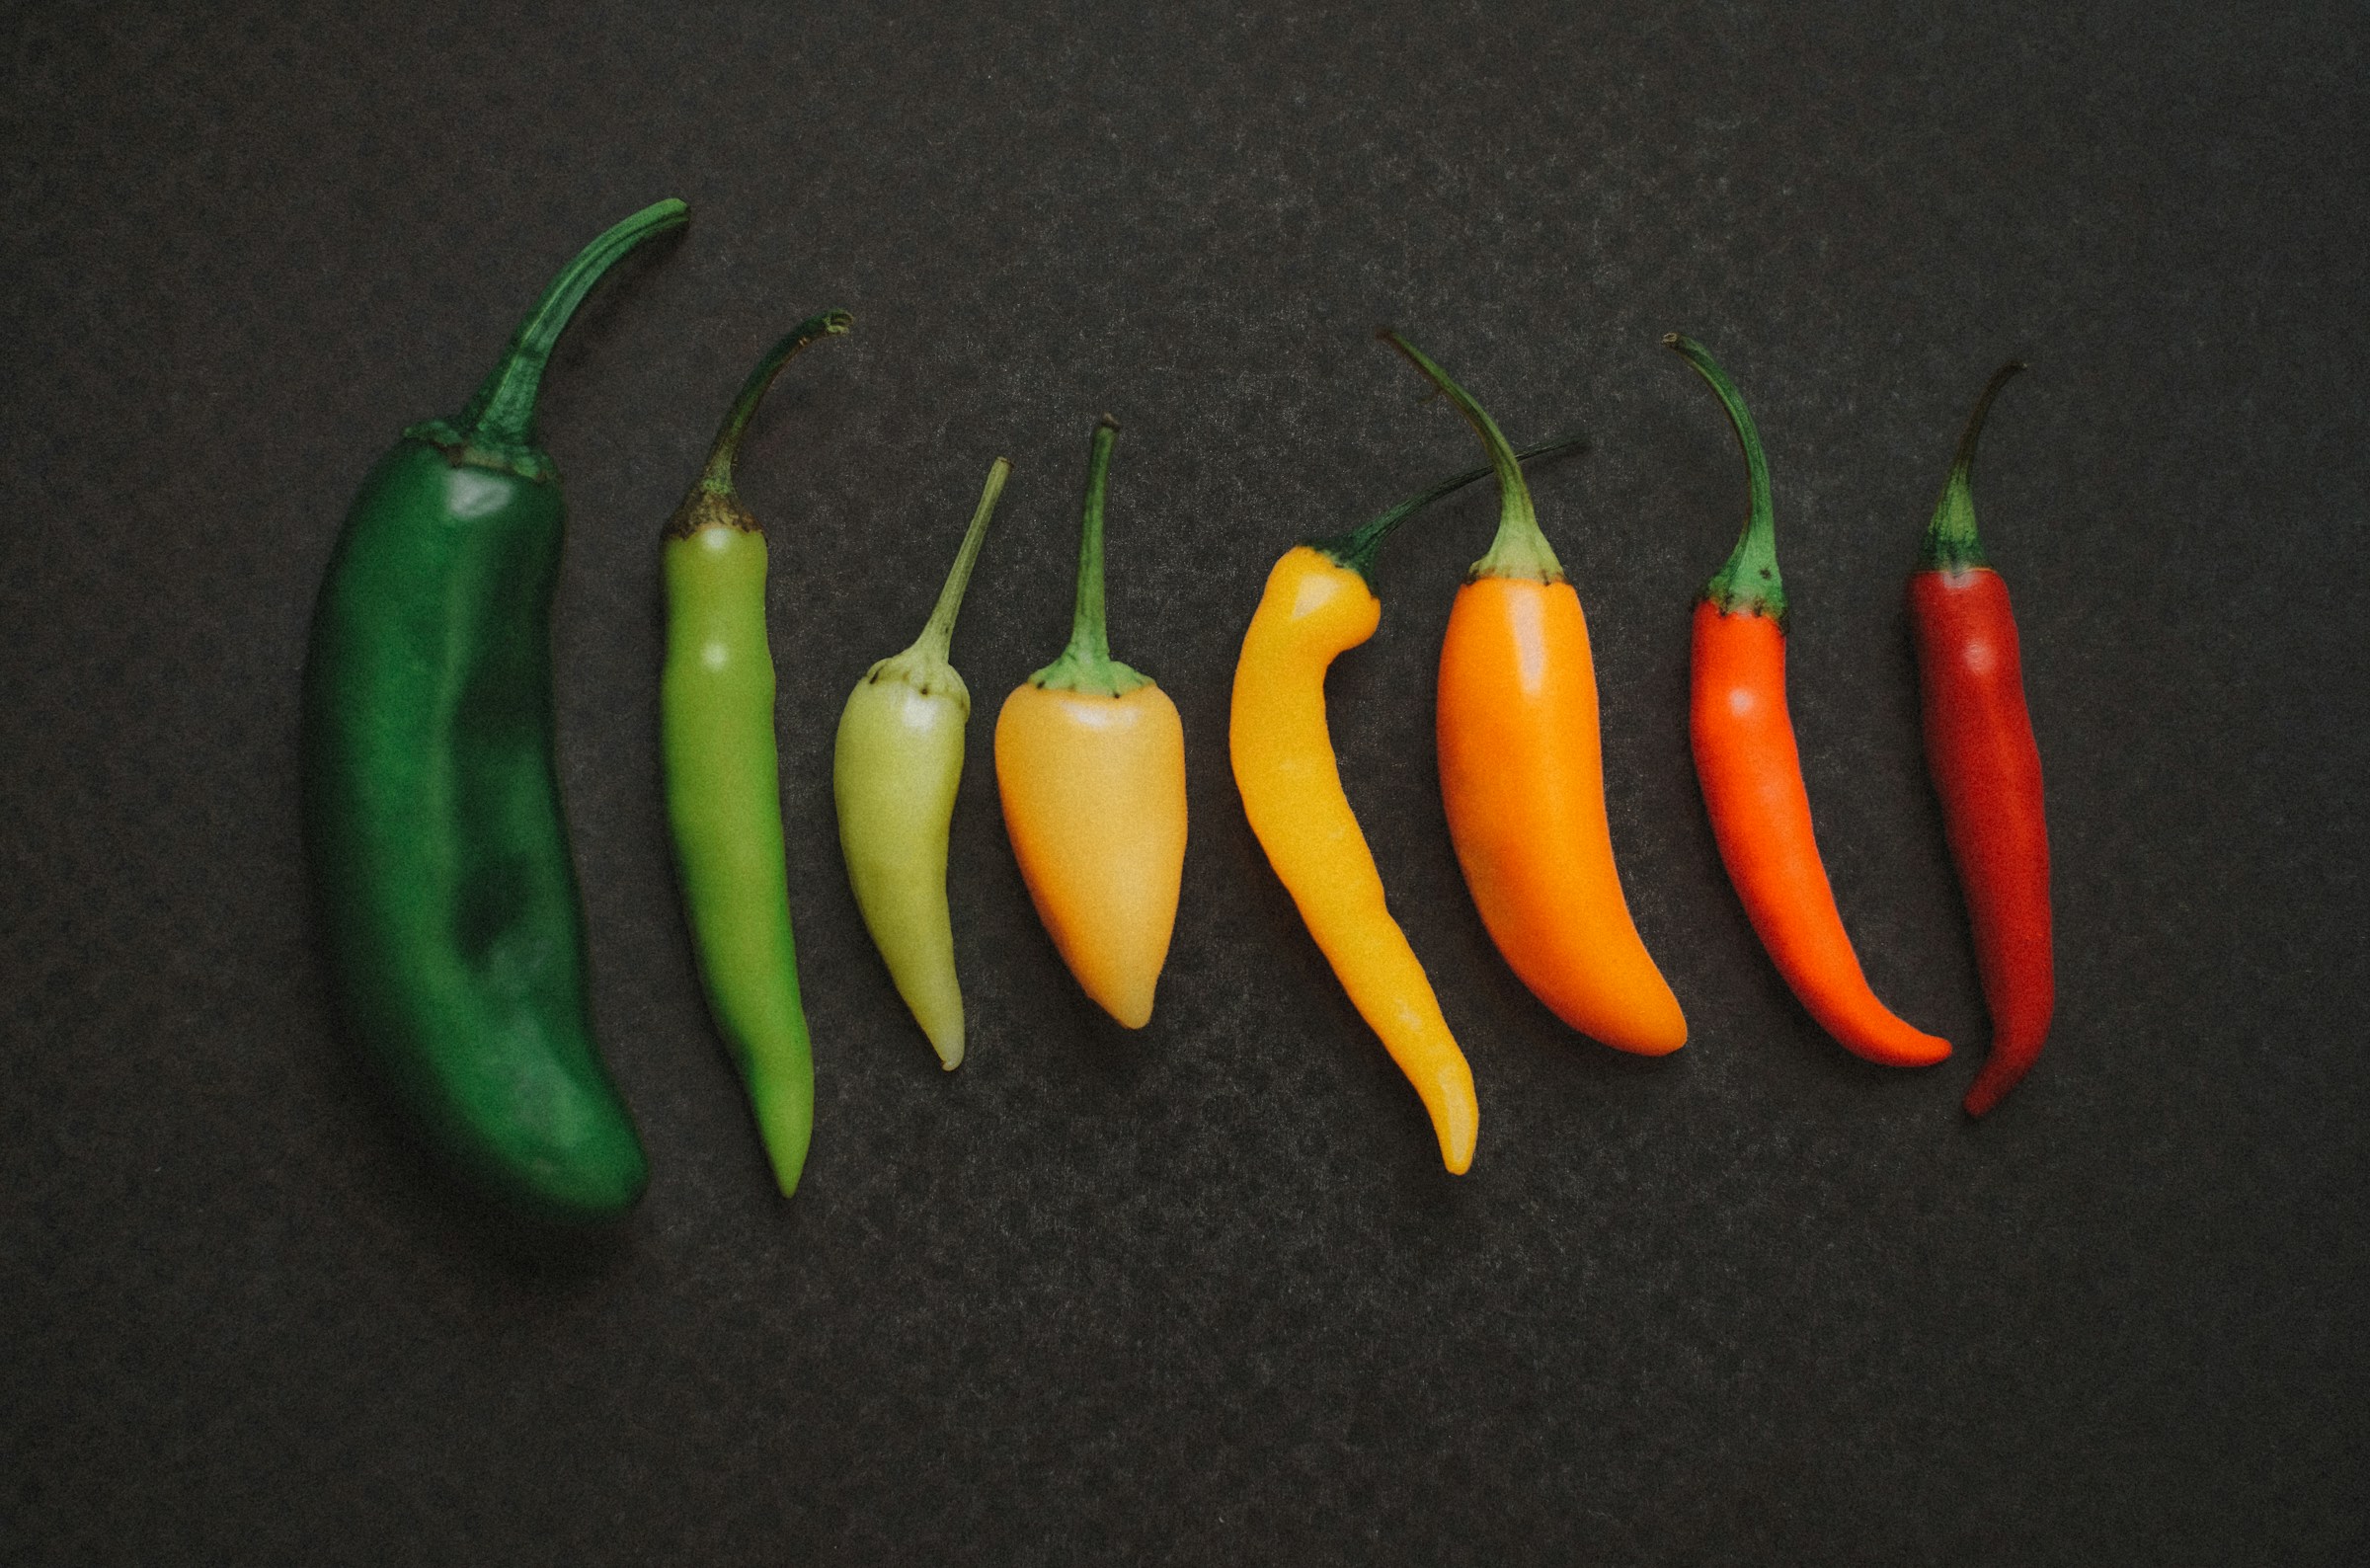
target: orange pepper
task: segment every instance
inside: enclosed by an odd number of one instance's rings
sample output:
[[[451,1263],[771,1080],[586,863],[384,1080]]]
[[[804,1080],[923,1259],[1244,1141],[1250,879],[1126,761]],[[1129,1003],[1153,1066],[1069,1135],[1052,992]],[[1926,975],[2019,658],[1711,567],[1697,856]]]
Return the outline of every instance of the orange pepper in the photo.
[[[1093,433],[1071,640],[1062,656],[1012,692],[1000,711],[995,738],[996,772],[1008,835],[1035,907],[1065,962],[1086,993],[1124,1026],[1139,1029],[1149,1021],[1179,903],[1187,818],[1182,725],[1174,704],[1148,677],[1110,657],[1103,591],[1103,510],[1116,421],[1105,414]]]
[[[1684,1045],[1689,1030],[1678,1002],[1635,929],[1616,867],[1603,780],[1598,695],[1585,615],[1537,518],[1519,465],[1493,421],[1439,367],[1394,333],[1383,336],[1447,394],[1484,441],[1500,484],[1501,516],[1495,542],[1457,594],[1442,651],[1437,701],[1438,757],[1446,815],[1465,881],[1489,935],[1518,977],[1562,1022],[1608,1045],[1639,1055],[1666,1055]]]

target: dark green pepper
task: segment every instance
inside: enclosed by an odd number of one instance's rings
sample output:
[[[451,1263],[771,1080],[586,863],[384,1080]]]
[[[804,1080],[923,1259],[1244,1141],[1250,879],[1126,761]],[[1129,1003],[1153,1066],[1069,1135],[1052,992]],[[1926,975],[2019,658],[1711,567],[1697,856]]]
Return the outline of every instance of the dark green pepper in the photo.
[[[346,519],[316,604],[302,701],[303,808],[318,917],[344,1021],[434,1145],[478,1186],[514,1209],[543,1219],[593,1220],[629,1210],[647,1185],[647,1162],[632,1122],[596,1051],[590,1022],[582,903],[560,806],[555,757],[549,607],[562,543],[563,506],[553,461],[535,442],[534,410],[542,369],[575,308],[611,265],[643,241],[687,222],[684,204],[669,199],[604,232],[557,276],[460,416],[413,427],[367,477]]]

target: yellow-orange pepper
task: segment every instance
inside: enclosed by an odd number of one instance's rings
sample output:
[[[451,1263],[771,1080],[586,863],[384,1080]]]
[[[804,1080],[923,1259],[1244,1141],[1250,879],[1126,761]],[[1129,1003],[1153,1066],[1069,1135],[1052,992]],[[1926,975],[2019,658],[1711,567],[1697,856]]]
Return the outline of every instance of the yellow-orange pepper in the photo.
[[[1008,835],[1036,909],[1064,960],[1088,996],[1129,1029],[1148,1023],[1180,897],[1187,815],[1182,725],[1174,704],[1149,678],[1109,656],[1103,590],[1103,506],[1117,422],[1105,414],[1093,433],[1071,640],[1061,657],[1010,693],[999,715],[995,739],[996,771]]]
[[[1382,879],[1342,787],[1326,722],[1323,681],[1332,659],[1371,638],[1380,623],[1380,602],[1361,574],[1305,543],[1287,552],[1274,568],[1243,643],[1233,686],[1230,731],[1232,768],[1250,824],[1344,988],[1416,1089],[1430,1115],[1447,1170],[1461,1175],[1469,1167],[1477,1135],[1478,1110],[1471,1071],[1443,1015],[1427,975],[1387,908]]]
[[[1470,1067],[1450,1031],[1424,970],[1387,908],[1381,876],[1341,784],[1327,722],[1323,683],[1333,659],[1373,637],[1382,610],[1369,579],[1379,546],[1397,523],[1432,501],[1490,472],[1478,468],[1442,482],[1348,535],[1298,545],[1277,561],[1244,640],[1233,684],[1229,735],[1232,768],[1250,825],[1347,994],[1411,1082],[1431,1117],[1445,1166],[1454,1175],[1468,1170],[1477,1137],[1478,1109]],[[1533,448],[1526,456],[1570,448],[1578,440],[1564,439]]]
[[[1616,868],[1604,788],[1597,684],[1583,610],[1537,519],[1519,465],[1493,421],[1437,365],[1394,333],[1384,336],[1456,404],[1488,449],[1501,491],[1501,517],[1495,540],[1455,599],[1442,650],[1437,704],[1438,754],[1444,805],[1464,878],[1491,938],[1517,976],[1562,1022],[1610,1046],[1649,1057],[1675,1052],[1688,1038],[1683,1011],[1635,929]]]

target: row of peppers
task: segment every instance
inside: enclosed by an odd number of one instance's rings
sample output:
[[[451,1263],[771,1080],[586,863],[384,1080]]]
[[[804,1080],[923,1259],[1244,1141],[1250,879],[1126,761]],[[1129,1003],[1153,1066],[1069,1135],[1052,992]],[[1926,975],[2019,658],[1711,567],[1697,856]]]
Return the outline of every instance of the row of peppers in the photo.
[[[563,519],[556,475],[532,429],[543,367],[576,307],[615,260],[688,217],[667,200],[597,238],[555,279],[462,414],[412,428],[366,479],[342,530],[316,608],[302,699],[305,827],[322,927],[346,1022],[435,1145],[493,1196],[540,1217],[594,1218],[629,1209],[647,1184],[647,1158],[589,1027],[581,900],[561,817],[552,727],[549,609]],[[1481,407],[1413,345],[1383,334],[1467,419],[1490,456],[1347,534],[1298,544],[1277,562],[1245,637],[1233,686],[1229,752],[1248,822],[1340,981],[1423,1099],[1449,1171],[1468,1169],[1479,1124],[1471,1073],[1385,895],[1338,775],[1322,691],[1331,661],[1376,632],[1375,558],[1400,521],[1460,486],[1494,475],[1502,498],[1497,537],[1456,597],[1442,654],[1437,714],[1442,795],[1460,863],[1490,936],[1524,983],[1571,1027],[1626,1052],[1662,1056],[1686,1042],[1686,1019],[1632,923],[1616,868],[1603,787],[1596,684],[1583,610],[1536,517],[1520,463],[1576,446],[1570,438],[1516,452]],[[740,1071],[781,1192],[795,1190],[812,1137],[813,1075],[788,907],[764,603],[765,535],[734,491],[742,434],[773,381],[800,351],[852,325],[834,311],[804,322],[753,368],[663,538],[667,638],[661,704],[667,805],[685,908],[710,1010]],[[1005,699],[994,757],[1006,828],[1035,908],[1081,988],[1124,1026],[1146,1024],[1173,928],[1187,832],[1183,734],[1176,707],[1151,679],[1110,656],[1103,601],[1104,503],[1117,424],[1106,415],[1092,432],[1072,635],[1063,653]],[[1671,337],[1726,407],[1747,459],[1752,508],[1739,543],[1695,608],[1692,744],[1720,852],[1758,935],[1811,1016],[1854,1053],[1895,1066],[1934,1064],[1950,1047],[1895,1017],[1868,988],[1837,910],[1814,839],[1784,693],[1785,599],[1777,567],[1766,462],[1741,397],[1700,345]],[[1987,386],[1967,427],[1910,588],[1929,758],[1967,902],[1995,1044],[1965,1107],[1985,1114],[2031,1066],[2053,1010],[2046,831],[2012,614],[1975,535],[1968,476],[1983,420],[2012,363]],[[966,1049],[944,876],[970,695],[948,659],[956,615],[1009,467],[997,458],[929,622],[909,648],[869,667],[843,708],[834,748],[833,793],[850,887],[901,995],[949,1070]]]

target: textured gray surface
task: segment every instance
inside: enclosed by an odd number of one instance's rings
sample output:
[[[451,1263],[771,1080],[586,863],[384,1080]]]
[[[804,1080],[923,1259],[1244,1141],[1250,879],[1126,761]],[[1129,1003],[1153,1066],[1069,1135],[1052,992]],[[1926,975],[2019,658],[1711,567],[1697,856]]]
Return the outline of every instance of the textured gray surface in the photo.
[[[2366,1426],[2362,665],[2349,566],[2365,520],[2363,19],[2357,7],[2104,7],[2014,20],[1986,7],[1705,7],[1032,10],[536,7],[43,5],[7,22],[0,659],[0,1556],[35,1562],[2316,1561],[2362,1553]],[[657,1166],[649,1201],[608,1244],[557,1244],[502,1230],[432,1178],[340,1049],[307,932],[294,821],[295,684],[311,591],[353,487],[402,424],[457,406],[550,270],[605,222],[670,193],[696,209],[689,235],[598,294],[556,360],[544,417],[574,507],[557,632],[566,777],[595,947],[598,1021]],[[1484,547],[1491,509],[1470,496],[1406,531],[1384,559],[1385,627],[1331,684],[1344,775],[1481,1085],[1479,1159],[1448,1180],[1415,1101],[1332,983],[1241,823],[1223,747],[1231,656],[1273,556],[1475,457],[1469,434],[1369,332],[1388,320],[1445,362],[1520,440],[1581,425],[1595,444],[1536,487],[1594,630],[1617,846],[1640,925],[1691,1014],[1692,1045],[1661,1063],[1623,1058],[1560,1030],[1497,963],[1459,885],[1432,776],[1430,666],[1459,570]],[[860,319],[778,389],[743,462],[745,497],[770,522],[791,879],[820,1063],[820,1129],[803,1192],[779,1207],[697,997],[672,888],[655,778],[656,537],[749,359],[799,315],[836,303]],[[994,703],[1062,642],[1087,425],[1122,417],[1111,520],[1114,648],[1172,691],[1187,723],[1194,829],[1176,945],[1153,1026],[1126,1039],[1079,1000],[1031,915],[998,823],[988,745]],[[2018,605],[2056,846],[2061,1011],[2049,1054],[1989,1125],[1957,1115],[1983,1018],[1918,744],[1900,587],[1968,399],[2010,353],[2032,357],[1988,434],[1978,511]],[[1742,473],[1714,403],[1657,338],[1680,328],[1720,353],[1762,420],[1794,616],[1792,698],[1831,871],[1879,992],[1962,1051],[1922,1077],[1864,1067],[1818,1035],[1763,960],[1720,874],[1687,758],[1685,607],[1740,516]],[[943,1076],[869,951],[835,860],[827,758],[844,689],[919,625],[990,456],[1018,464],[955,647],[978,701],[952,870],[973,1058]]]

